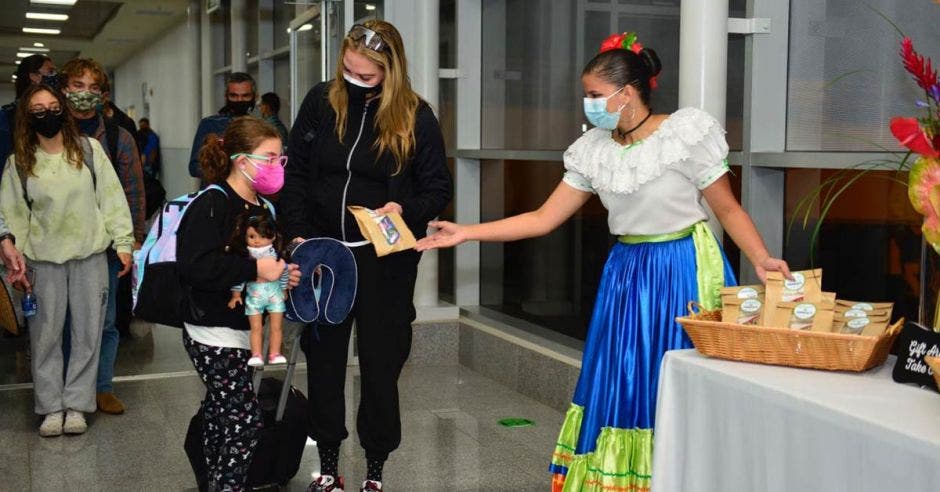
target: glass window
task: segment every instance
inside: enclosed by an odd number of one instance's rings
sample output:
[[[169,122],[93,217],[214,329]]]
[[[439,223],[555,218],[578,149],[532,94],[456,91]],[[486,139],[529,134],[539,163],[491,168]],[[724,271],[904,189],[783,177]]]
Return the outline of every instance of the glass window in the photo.
[[[893,171],[878,171],[862,177],[835,202],[822,222],[815,258],[810,257],[810,233],[819,221],[820,207],[812,207],[808,228],[797,224],[788,232],[784,257],[793,269],[823,268],[823,290],[837,293],[840,299],[867,301],[890,301],[896,303],[895,315],[917,320],[921,246],[920,217],[912,208],[907,197],[907,187],[893,180],[907,181],[906,173],[899,175]],[[796,205],[821,183],[840,171],[816,169],[787,169],[786,174],[786,219],[788,224],[795,219],[802,222],[804,215],[795,216]],[[940,262],[936,254],[928,254],[930,260],[928,278],[931,293],[927,299],[935,300],[940,278]],[[849,171],[849,178],[857,173]],[[933,313],[932,307],[926,312]]]
[[[892,116],[911,114],[918,94],[915,86],[906,73],[898,56],[899,40],[897,32],[881,15],[891,19],[923,49],[940,47],[940,31],[937,27],[937,12],[928,12],[931,7],[911,8],[907,3],[894,0],[872,0],[868,2],[849,0],[791,0],[791,7],[786,146],[788,150],[828,151],[851,150],[879,151],[881,147],[898,148],[885,122]]]
[[[230,22],[228,14],[228,9],[224,4],[220,9],[209,15],[212,41],[212,69],[214,71],[228,65],[230,62],[229,36],[230,30]]]
[[[253,57],[258,56],[259,52],[259,13],[258,0],[246,0],[246,7],[243,16],[246,26],[247,37],[245,46],[247,54],[246,59]]]
[[[295,15],[295,9],[285,5],[277,5],[273,8],[274,44],[274,49],[276,49],[288,46],[290,42],[288,30],[291,21]]]
[[[457,62],[456,56],[457,48],[456,15],[456,0],[441,0],[439,7],[439,15],[440,19],[439,30],[440,51],[439,52],[439,66],[442,68],[457,68]]]
[[[559,150],[565,148],[580,135],[584,119],[581,107],[582,92],[579,80],[581,68],[596,54],[601,41],[614,32],[637,31],[644,45],[656,50],[664,68],[659,78],[659,88],[653,93],[652,104],[657,112],[671,113],[677,109],[678,83],[679,2],[656,2],[640,6],[622,3],[533,0],[496,0],[483,4],[482,90],[482,144],[483,148]],[[506,22],[517,18],[531,18],[532,22]]]
[[[295,34],[297,38],[296,43],[297,54],[296,58],[298,77],[298,94],[304,94],[315,85],[323,80],[321,57],[322,43],[320,19],[318,15],[299,28]]]
[[[608,232],[606,211],[596,195],[573,217],[547,236],[508,243],[480,243],[481,278],[480,305],[526,320],[579,339],[584,339],[604,262],[614,239]],[[482,162],[481,220],[490,221],[536,209],[549,195],[560,182],[564,166],[558,162],[544,162],[487,160]]]
[[[357,23],[367,19],[384,19],[384,0],[354,0],[354,18]]]
[[[745,42],[745,36],[738,34],[730,34],[728,43],[727,78],[726,107],[726,118],[725,127],[727,132],[726,137],[731,150],[741,150],[743,143],[744,82]],[[729,17],[746,18],[746,0],[732,0],[729,5]]]
[[[289,129],[292,126],[293,116],[290,112],[291,105],[290,88],[290,68],[289,57],[285,54],[274,59],[274,92],[279,96],[281,104],[279,115],[281,119]]]

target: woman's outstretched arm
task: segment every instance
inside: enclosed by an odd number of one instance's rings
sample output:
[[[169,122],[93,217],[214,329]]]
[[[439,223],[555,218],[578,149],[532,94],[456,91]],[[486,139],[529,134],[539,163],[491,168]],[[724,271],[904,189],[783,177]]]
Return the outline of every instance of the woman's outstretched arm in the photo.
[[[452,247],[466,241],[481,241],[504,242],[542,236],[555,229],[569,218],[588,201],[592,193],[576,189],[562,181],[545,202],[536,210],[496,221],[471,225],[462,225],[444,221],[432,221],[429,225],[440,230],[435,233],[419,241],[416,250],[421,251],[437,248]]]

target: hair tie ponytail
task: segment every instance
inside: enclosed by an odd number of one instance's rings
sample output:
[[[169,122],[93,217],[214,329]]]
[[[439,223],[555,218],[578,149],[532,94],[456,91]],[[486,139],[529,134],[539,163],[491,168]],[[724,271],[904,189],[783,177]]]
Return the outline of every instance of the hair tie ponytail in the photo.
[[[658,56],[655,51],[649,48],[642,48],[638,54],[648,69],[650,74],[650,80],[649,80],[651,89],[656,89],[658,85],[657,78],[662,69],[662,66]]]

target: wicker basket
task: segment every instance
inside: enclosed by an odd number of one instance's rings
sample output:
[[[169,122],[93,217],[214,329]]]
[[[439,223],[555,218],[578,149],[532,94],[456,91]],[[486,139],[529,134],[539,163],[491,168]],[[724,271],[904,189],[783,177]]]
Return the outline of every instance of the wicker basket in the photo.
[[[924,357],[924,360],[928,365],[931,369],[933,373],[933,377],[936,382],[938,387],[940,387],[940,357],[926,356],[928,357]]]
[[[689,303],[690,316],[676,318],[688,334],[699,352],[710,357],[775,365],[831,370],[862,371],[878,366],[884,362],[903,324],[903,319],[890,326],[885,333],[877,337],[845,334],[813,332],[731,323],[702,319],[694,308],[696,303]]]

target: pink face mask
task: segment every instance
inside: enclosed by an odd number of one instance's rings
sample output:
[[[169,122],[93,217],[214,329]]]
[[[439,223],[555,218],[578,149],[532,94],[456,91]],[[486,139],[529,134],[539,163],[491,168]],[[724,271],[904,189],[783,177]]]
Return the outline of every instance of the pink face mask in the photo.
[[[284,181],[284,165],[286,165],[287,157],[281,156],[273,160],[266,156],[260,156],[252,154],[235,154],[233,158],[243,155],[247,157],[247,159],[256,170],[254,177],[250,176],[244,169],[241,169],[242,174],[251,182],[255,191],[264,195],[269,195],[277,193],[283,187]],[[254,159],[264,160],[266,164],[257,164]]]

